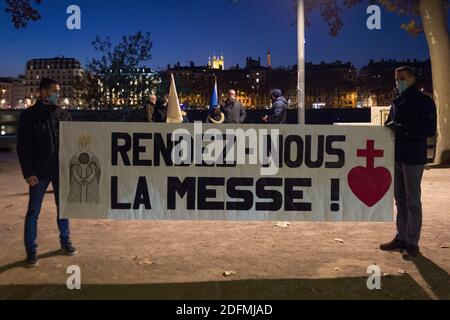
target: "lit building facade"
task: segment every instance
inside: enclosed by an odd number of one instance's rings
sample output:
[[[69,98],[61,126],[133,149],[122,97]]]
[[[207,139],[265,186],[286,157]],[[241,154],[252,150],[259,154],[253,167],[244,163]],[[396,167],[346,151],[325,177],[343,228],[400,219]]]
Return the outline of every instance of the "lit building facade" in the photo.
[[[360,71],[358,79],[358,93],[360,102],[362,105],[370,107],[375,106],[390,106],[397,95],[395,79],[395,71],[398,67],[407,66],[414,68],[417,74],[419,89],[427,94],[432,95],[433,91],[432,78],[432,70],[430,60],[421,61],[415,60],[398,61],[394,60],[385,60],[375,61],[371,60],[368,65],[364,66]]]
[[[217,78],[219,95],[225,99],[228,89],[234,89],[237,94],[237,98],[247,109],[266,108],[271,105],[270,91],[275,88],[281,89],[289,102],[289,108],[298,106],[297,85],[297,65],[287,68],[272,68],[270,50],[267,57],[268,66],[263,66],[260,59],[246,58],[245,67],[235,66],[225,70],[209,68],[209,65],[203,66],[196,66],[192,63],[187,66],[181,66],[179,62],[173,66],[169,65],[167,70],[162,73],[163,82],[169,82],[171,72],[175,77],[181,102],[194,107],[205,107],[209,105],[211,93],[214,83],[214,79]],[[380,98],[384,98],[384,102],[393,100],[394,94],[389,93],[395,85],[392,74],[395,68],[403,64],[411,65],[417,69],[419,77],[426,79],[431,79],[431,69],[427,64],[421,65],[405,62],[396,63],[385,72],[381,72],[378,67],[363,69],[360,74],[357,68],[350,62],[335,61],[337,62],[322,62],[318,64],[306,63],[306,108],[356,108],[361,105],[361,100],[365,93],[364,78],[368,76],[371,80],[366,82],[371,93],[369,99],[371,105],[380,105]],[[430,90],[430,86],[425,84],[424,91]],[[375,79],[373,73],[377,74]]]
[[[219,68],[212,68],[210,63],[205,66],[195,66],[194,62],[187,66],[181,66],[179,62],[173,66],[169,65],[166,71],[162,73],[163,81],[167,83],[170,79],[170,74],[174,75],[176,81],[179,98],[181,103],[194,108],[201,107],[206,107],[210,104],[211,95],[215,79],[217,79],[219,97],[225,100],[228,92],[231,88],[235,90],[237,100],[242,103],[244,107],[249,108],[265,107],[270,105],[270,83],[269,68],[261,66],[261,59],[255,60],[251,58],[247,58],[245,68],[240,68],[239,65],[226,70]]]
[[[148,99],[150,95],[156,93],[157,88],[161,83],[161,79],[158,73],[149,68],[130,68],[128,69],[112,70],[100,76],[99,84],[100,90],[103,94],[108,105],[115,105],[120,106],[124,105],[131,106],[143,105]]]
[[[75,107],[82,106],[81,92],[76,89],[76,83],[77,79],[81,78],[84,72],[82,68],[81,64],[78,60],[73,58],[57,57],[58,58],[42,59],[34,59],[29,61],[26,66],[25,80],[26,98],[30,100],[32,103],[39,97],[39,87],[40,81],[44,78],[50,78],[59,82],[61,89],[61,98],[60,103],[66,107]]]
[[[23,78],[0,78],[0,107],[3,108],[10,108],[8,107],[15,108],[24,107],[26,103],[26,97],[25,82]]]
[[[357,108],[357,81],[358,71],[350,62],[344,63],[337,61],[336,62],[315,64],[309,63],[306,66],[306,106],[310,108]]]
[[[223,55],[223,54],[220,56],[216,56],[214,55],[211,59],[211,56],[208,60],[208,67],[209,69],[220,70],[225,70],[225,59]]]

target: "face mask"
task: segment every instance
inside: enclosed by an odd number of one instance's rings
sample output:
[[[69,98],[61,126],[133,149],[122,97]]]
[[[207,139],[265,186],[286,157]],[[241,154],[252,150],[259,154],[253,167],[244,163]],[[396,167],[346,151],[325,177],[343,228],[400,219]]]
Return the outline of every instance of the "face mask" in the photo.
[[[59,101],[60,97],[61,96],[57,93],[55,93],[51,95],[47,100],[51,103],[55,105],[57,105]]]
[[[397,81],[397,89],[398,89],[400,94],[403,94],[409,87],[409,86],[406,81]]]

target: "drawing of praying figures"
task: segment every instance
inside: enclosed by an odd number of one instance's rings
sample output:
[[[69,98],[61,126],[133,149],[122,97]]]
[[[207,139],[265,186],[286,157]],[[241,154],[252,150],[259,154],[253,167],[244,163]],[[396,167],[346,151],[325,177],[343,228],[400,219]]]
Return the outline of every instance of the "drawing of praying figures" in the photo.
[[[71,203],[94,204],[99,204],[100,202],[99,186],[101,173],[100,165],[98,160],[88,147],[91,140],[89,136],[81,136],[79,139],[79,146],[80,148],[74,157],[70,160],[70,189],[68,202]]]

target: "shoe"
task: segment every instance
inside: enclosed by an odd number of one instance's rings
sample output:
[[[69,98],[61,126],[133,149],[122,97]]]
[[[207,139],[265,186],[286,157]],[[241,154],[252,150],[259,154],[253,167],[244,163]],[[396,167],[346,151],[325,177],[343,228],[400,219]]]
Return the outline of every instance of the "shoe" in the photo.
[[[39,263],[37,258],[36,253],[29,253],[31,254],[27,254],[26,263],[27,268],[34,268],[38,267]]]
[[[408,261],[412,261],[417,258],[420,254],[420,248],[417,246],[409,245],[408,244],[402,254],[404,260]]]
[[[397,251],[401,252],[406,249],[407,243],[396,239],[388,243],[381,245],[380,248],[383,251],[388,251],[390,252]]]
[[[68,256],[74,256],[78,253],[76,248],[69,242],[70,243],[64,244],[61,247],[62,253]]]

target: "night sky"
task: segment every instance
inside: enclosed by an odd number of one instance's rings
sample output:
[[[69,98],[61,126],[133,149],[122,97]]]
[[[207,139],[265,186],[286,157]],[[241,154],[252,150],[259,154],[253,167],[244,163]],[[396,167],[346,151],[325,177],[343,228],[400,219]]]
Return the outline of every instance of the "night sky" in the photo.
[[[90,42],[98,35],[117,39],[122,35],[143,31],[151,31],[154,45],[152,59],[146,65],[158,70],[164,69],[167,65],[177,63],[186,64],[190,61],[205,65],[209,56],[224,52],[226,68],[237,64],[244,65],[246,56],[261,57],[265,65],[267,49],[271,49],[273,66],[288,66],[296,63],[296,37],[295,14],[291,0],[241,0],[237,3],[227,0],[43,0],[44,5],[39,6],[43,17],[39,22],[31,23],[26,29],[16,30],[3,10],[4,2],[0,1],[0,76],[16,76],[24,73],[26,61],[33,58],[47,58],[61,55],[78,58],[83,63],[95,55]],[[342,60],[351,61],[359,68],[371,59],[391,58],[402,59],[427,59],[429,55],[424,35],[413,37],[399,27],[407,18],[383,11],[382,31],[371,31],[366,28],[366,6],[360,5],[351,10],[344,11],[345,26],[337,38],[329,37],[327,27],[318,14],[312,15],[312,23],[307,32],[307,60],[314,62]],[[82,31],[69,31],[66,27],[66,8],[72,4],[80,5],[82,12]]]

